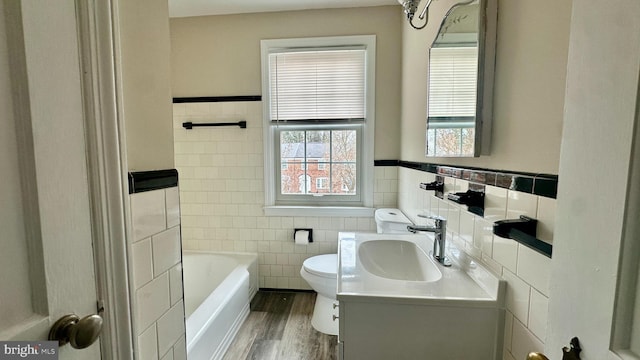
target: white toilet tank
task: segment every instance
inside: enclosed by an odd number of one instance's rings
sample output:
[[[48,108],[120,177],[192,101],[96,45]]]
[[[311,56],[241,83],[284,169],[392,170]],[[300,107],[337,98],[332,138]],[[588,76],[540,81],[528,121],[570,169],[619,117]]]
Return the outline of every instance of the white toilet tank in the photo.
[[[375,211],[375,219],[377,226],[377,233],[408,233],[407,226],[413,224],[399,209],[387,208],[382,208]]]

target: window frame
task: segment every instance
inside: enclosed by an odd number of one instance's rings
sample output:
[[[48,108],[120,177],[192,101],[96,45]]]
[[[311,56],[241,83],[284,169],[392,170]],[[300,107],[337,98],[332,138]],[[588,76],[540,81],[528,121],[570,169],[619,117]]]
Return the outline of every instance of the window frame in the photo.
[[[374,161],[375,96],[375,73],[376,35],[360,35],[356,36],[323,37],[261,40],[262,95],[263,113],[263,138],[265,162],[264,171],[265,201],[265,216],[290,216],[294,215],[315,216],[369,216],[373,215]],[[276,136],[278,128],[293,127],[284,123],[273,124],[270,118],[271,110],[271,102],[269,80],[269,54],[273,52],[290,51],[314,48],[350,48],[363,46],[365,50],[365,120],[359,123],[325,124],[295,124],[295,127],[309,130],[324,129],[337,129],[341,126],[360,127],[358,135],[360,156],[358,166],[358,186],[360,199],[354,202],[350,201],[337,202],[329,196],[318,197],[301,195],[306,201],[284,202],[277,199],[282,187],[279,182],[280,160],[276,159],[279,140]]]

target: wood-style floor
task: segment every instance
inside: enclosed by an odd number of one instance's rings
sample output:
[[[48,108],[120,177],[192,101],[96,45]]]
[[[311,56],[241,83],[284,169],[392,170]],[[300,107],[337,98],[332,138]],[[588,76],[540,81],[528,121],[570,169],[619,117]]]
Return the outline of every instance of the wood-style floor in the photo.
[[[311,325],[311,318],[316,297],[316,293],[259,291],[251,303],[251,312],[225,355],[224,360],[243,360],[247,359],[264,360],[332,360],[337,359],[337,336],[326,335],[315,330]]]

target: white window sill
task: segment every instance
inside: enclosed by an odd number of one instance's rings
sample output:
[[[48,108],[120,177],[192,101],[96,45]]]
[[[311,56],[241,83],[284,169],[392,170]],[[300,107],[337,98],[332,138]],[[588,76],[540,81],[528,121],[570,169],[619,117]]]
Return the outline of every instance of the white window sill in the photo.
[[[307,216],[326,217],[330,216],[345,217],[373,217],[374,215],[375,208],[363,207],[349,207],[327,206],[322,207],[318,206],[266,206],[264,208],[265,216]]]

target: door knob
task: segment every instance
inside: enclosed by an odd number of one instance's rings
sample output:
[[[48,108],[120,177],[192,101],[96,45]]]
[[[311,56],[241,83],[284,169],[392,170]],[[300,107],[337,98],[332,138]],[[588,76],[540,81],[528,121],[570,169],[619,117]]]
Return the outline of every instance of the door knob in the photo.
[[[81,319],[76,315],[70,314],[62,317],[54,323],[49,333],[48,340],[58,340],[60,346],[70,343],[73,348],[80,349],[88,347],[96,341],[100,334],[103,326],[103,320],[101,316],[96,314],[87,316]]]
[[[530,353],[529,353],[526,360],[549,360],[546,356],[541,353],[536,352],[532,352]]]

